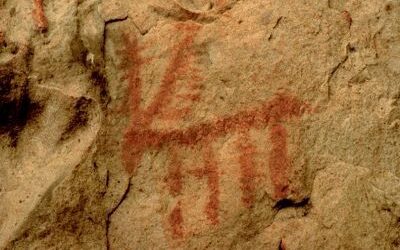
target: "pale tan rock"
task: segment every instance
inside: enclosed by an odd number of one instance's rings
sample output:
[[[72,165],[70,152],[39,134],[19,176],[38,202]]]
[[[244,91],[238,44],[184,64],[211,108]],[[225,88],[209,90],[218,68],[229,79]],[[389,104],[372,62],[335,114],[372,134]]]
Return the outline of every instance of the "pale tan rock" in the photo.
[[[400,249],[400,77],[400,4],[396,1],[376,0],[326,1],[152,0],[123,1],[79,0],[39,1],[0,0],[0,180],[0,249],[360,249]]]

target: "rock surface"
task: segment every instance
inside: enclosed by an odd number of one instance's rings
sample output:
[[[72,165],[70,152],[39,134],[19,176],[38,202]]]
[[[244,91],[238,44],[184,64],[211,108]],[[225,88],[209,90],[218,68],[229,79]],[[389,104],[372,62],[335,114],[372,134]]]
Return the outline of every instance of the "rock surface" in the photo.
[[[400,249],[400,2],[391,0],[266,1],[262,0],[107,0],[0,0],[0,191],[0,249],[318,249]]]

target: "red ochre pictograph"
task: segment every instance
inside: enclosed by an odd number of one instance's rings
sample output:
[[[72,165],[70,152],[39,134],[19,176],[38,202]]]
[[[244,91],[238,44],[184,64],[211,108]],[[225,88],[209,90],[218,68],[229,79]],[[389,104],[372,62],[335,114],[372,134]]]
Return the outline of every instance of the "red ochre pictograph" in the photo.
[[[272,144],[269,154],[269,164],[270,176],[274,191],[273,199],[278,200],[286,198],[289,193],[289,175],[291,163],[288,153],[287,131],[283,124],[285,120],[301,117],[306,111],[310,111],[310,106],[288,93],[278,93],[271,99],[258,107],[244,110],[230,116],[220,118],[209,122],[197,124],[187,128],[159,129],[151,128],[152,123],[158,119],[174,119],[178,121],[191,111],[190,105],[182,109],[175,108],[171,103],[177,98],[181,98],[183,94],[177,94],[182,78],[193,91],[183,96],[192,103],[198,102],[200,98],[198,91],[202,79],[200,70],[193,66],[196,54],[193,47],[197,33],[201,30],[201,26],[191,22],[175,24],[174,31],[181,36],[179,41],[172,47],[170,57],[165,71],[162,77],[158,91],[154,96],[150,104],[143,108],[141,102],[142,85],[141,72],[144,66],[153,59],[141,57],[144,47],[138,44],[137,39],[128,36],[124,37],[125,48],[122,52],[126,58],[125,62],[128,69],[125,76],[129,84],[129,111],[131,118],[131,122],[124,134],[123,145],[123,158],[127,172],[131,175],[135,174],[145,151],[163,149],[167,150],[169,158],[165,180],[169,194],[177,200],[167,219],[172,237],[176,239],[184,237],[184,217],[182,213],[182,204],[179,198],[185,185],[184,180],[185,175],[191,175],[206,182],[208,191],[208,200],[204,207],[204,214],[211,225],[219,224],[220,189],[219,185],[221,173],[218,168],[218,160],[211,144],[217,139],[233,133],[238,133],[239,137],[236,144],[239,155],[237,159],[240,167],[240,188],[242,192],[242,202],[245,208],[251,209],[255,201],[256,184],[255,180],[258,174],[255,165],[254,156],[256,149],[251,141],[249,133],[250,129],[262,129],[268,127],[269,131],[268,137]],[[192,171],[183,171],[183,163],[179,156],[179,150],[185,147],[198,147],[202,161],[199,168]]]
[[[43,0],[33,0],[34,2],[34,9],[32,13],[34,21],[35,21],[36,25],[38,30],[42,31],[46,31],[48,28],[48,22],[44,11],[43,4]]]
[[[255,180],[257,176],[255,164],[254,160],[254,156],[256,149],[254,145],[250,143],[250,138],[249,133],[246,131],[242,132],[237,143],[238,145],[239,156],[240,170],[241,175],[240,179],[241,189],[243,193],[242,198],[242,202],[247,208],[251,208],[255,200],[255,193],[256,185]]]

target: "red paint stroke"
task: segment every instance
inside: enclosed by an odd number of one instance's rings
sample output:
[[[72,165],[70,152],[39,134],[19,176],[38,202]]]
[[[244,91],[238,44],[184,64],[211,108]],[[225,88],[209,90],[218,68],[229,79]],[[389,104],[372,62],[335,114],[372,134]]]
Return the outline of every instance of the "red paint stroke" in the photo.
[[[45,14],[43,6],[43,0],[34,0],[34,9],[32,13],[33,17],[34,20],[38,29],[43,32],[47,30],[48,28],[48,22],[46,17]]]
[[[171,157],[171,161],[168,168],[168,175],[166,179],[167,184],[169,188],[170,192],[171,195],[176,196],[180,194],[182,190],[182,178],[183,178],[181,170],[182,166],[182,164],[178,158],[176,149],[172,146],[169,151]]]
[[[131,134],[141,131],[147,130],[151,124],[158,115],[165,116],[171,115],[170,110],[165,111],[165,108],[171,103],[177,82],[180,76],[191,74],[192,86],[200,77],[189,66],[193,58],[193,53],[190,49],[194,41],[194,38],[201,26],[193,23],[178,23],[174,32],[184,34],[183,39],[172,48],[171,57],[164,75],[161,80],[160,89],[149,106],[145,110],[140,107],[141,102],[142,82],[140,74],[142,68],[150,59],[145,59],[140,55],[143,48],[139,46],[136,38],[130,39],[125,36],[125,48],[122,52],[125,57],[125,65],[129,68],[125,77],[129,81],[130,105],[130,113],[132,118],[132,122],[124,136],[123,149],[123,159],[128,173],[133,174],[140,163],[143,154],[147,147],[141,142],[143,139],[129,136]]]
[[[197,171],[196,176],[207,179],[207,185],[210,192],[208,202],[205,208],[205,214],[214,226],[219,223],[219,173],[211,143],[217,138],[225,136],[231,133],[247,131],[251,128],[255,129],[270,128],[270,138],[273,145],[270,154],[269,163],[271,171],[271,179],[275,189],[275,198],[281,198],[287,196],[288,178],[290,164],[287,151],[287,132],[281,123],[287,119],[301,116],[305,111],[310,110],[309,106],[288,93],[277,93],[273,98],[258,107],[239,112],[231,116],[223,117],[213,121],[197,124],[185,129],[175,129],[163,130],[151,129],[151,125],[157,117],[179,117],[181,112],[190,112],[185,107],[180,111],[171,106],[172,101],[182,98],[182,94],[177,93],[177,84],[182,79],[189,79],[187,86],[195,88],[199,86],[198,82],[202,80],[197,69],[191,66],[194,60],[193,44],[194,38],[201,26],[193,23],[177,23],[176,28],[178,34],[182,34],[183,38],[172,48],[171,57],[161,81],[159,89],[149,106],[145,108],[141,107],[141,100],[142,84],[141,73],[142,67],[151,60],[141,56],[142,49],[135,38],[124,37],[126,48],[122,51],[127,58],[125,62],[128,66],[128,70],[125,76],[129,83],[129,106],[132,122],[124,134],[123,147],[123,158],[128,174],[134,175],[144,153],[149,150],[168,149],[171,157],[166,181],[170,194],[175,197],[179,196],[182,191],[182,164],[178,158],[177,151],[180,146],[198,146],[203,148],[203,168]],[[241,166],[241,188],[243,192],[242,200],[246,207],[251,207],[254,202],[255,184],[255,165],[253,161],[254,147],[246,139],[238,145],[242,153],[239,157],[239,162]],[[184,233],[181,205],[180,200],[168,217],[173,237],[182,237]],[[198,101],[199,97],[195,94],[187,97],[193,101]],[[243,136],[248,139],[249,135]]]
[[[144,47],[139,46],[136,38],[130,38],[124,35],[125,49],[120,52],[125,58],[124,66],[129,69],[124,78],[128,80],[129,84],[129,112],[132,118],[132,121],[125,134],[123,145],[123,159],[126,165],[126,169],[128,173],[133,174],[139,165],[143,154],[147,148],[146,144],[141,143],[142,138],[136,138],[128,137],[127,134],[134,132],[147,130],[157,116],[168,117],[180,116],[180,112],[173,109],[166,110],[165,108],[171,103],[178,80],[184,75],[190,75],[188,86],[195,86],[197,81],[201,79],[198,75],[196,70],[189,66],[193,58],[193,53],[190,48],[194,41],[194,37],[201,26],[190,24],[177,24],[175,33],[184,33],[183,39],[172,48],[171,57],[165,72],[161,80],[160,88],[150,105],[146,108],[141,107],[142,82],[141,75],[142,67],[148,63],[150,59],[141,57],[141,53]],[[171,147],[169,151],[171,156],[171,161],[169,165],[166,181],[170,194],[175,197],[181,194],[182,188],[182,180],[181,165],[175,148]],[[174,209],[173,209],[168,218],[173,238],[180,238],[184,236],[183,219],[180,200]],[[184,108],[185,113],[190,111]]]
[[[132,121],[128,130],[139,130],[144,122],[144,118],[140,108],[141,94],[142,84],[140,76],[141,69],[147,60],[142,57],[140,53],[144,48],[139,46],[136,37],[131,38],[124,34],[123,38],[125,43],[126,49],[120,52],[126,59],[123,66],[129,68],[129,69],[123,78],[129,81],[129,110],[132,116]],[[123,148],[123,158],[126,165],[125,165],[127,172],[132,173],[140,163],[144,149],[146,148],[140,148],[140,143],[136,143],[132,141],[128,141],[125,137]]]
[[[287,197],[289,190],[289,174],[291,167],[290,158],[289,160],[287,141],[288,134],[286,128],[280,123],[285,119],[287,119],[292,116],[295,117],[299,117],[305,110],[304,108],[311,112],[311,108],[307,105],[300,106],[292,99],[285,99],[281,105],[275,105],[271,110],[271,119],[270,123],[269,136],[272,144],[272,148],[269,153],[269,165],[272,183],[274,187],[274,193],[273,198],[277,200]]]
[[[177,204],[170,214],[168,218],[169,223],[171,226],[172,237],[176,239],[177,238],[182,238],[184,234],[183,225],[183,218],[182,213],[181,204],[179,201]]]
[[[273,124],[270,130],[270,139],[272,144],[272,148],[269,155],[269,166],[271,174],[271,178],[274,189],[274,198],[278,200],[286,197],[288,193],[289,183],[288,172],[290,167],[290,163],[287,150],[287,132],[285,128],[282,124]]]
[[[131,150],[132,155],[141,155],[145,150],[154,149],[159,149],[164,146],[173,145],[191,146],[205,144],[216,138],[221,137],[233,132],[246,130],[250,128],[263,128],[269,123],[271,124],[270,131],[270,138],[273,146],[269,156],[269,165],[271,173],[271,179],[275,189],[274,199],[280,199],[286,197],[289,183],[287,175],[290,167],[290,163],[287,151],[287,130],[279,123],[292,117],[299,117],[310,107],[291,95],[282,93],[277,95],[260,108],[258,108],[248,111],[243,111],[229,117],[219,119],[213,122],[198,124],[183,130],[179,129],[175,129],[167,131],[161,131],[149,129],[145,130],[129,130],[125,135],[128,145],[132,145]],[[131,166],[134,164],[132,168],[136,169],[139,163],[138,161],[130,161]]]
[[[256,150],[254,146],[250,142],[250,138],[248,131],[247,131],[242,133],[242,134],[238,141],[239,156],[240,170],[240,187],[242,191],[242,201],[246,208],[251,208],[255,202],[256,178],[257,177],[254,159]]]
[[[202,144],[207,141],[211,141],[216,138],[221,137],[236,131],[242,131],[251,128],[265,128],[270,121],[276,123],[292,117],[300,117],[305,111],[304,107],[308,106],[291,95],[282,93],[276,95],[272,100],[268,102],[260,108],[240,112],[235,115],[219,119],[213,122],[201,123],[185,129],[172,129],[167,131],[150,129],[142,130],[129,130],[125,135],[126,140],[135,148],[146,150],[153,149],[158,149],[166,145],[177,145],[192,146]]]
[[[209,196],[209,200],[205,208],[205,213],[207,217],[213,225],[217,225],[219,222],[219,202],[220,204],[219,196],[220,192],[219,187],[219,176],[217,163],[210,142],[204,145],[203,153],[204,167],[191,172],[194,175],[199,178],[207,178],[207,183],[208,189],[210,193]]]
[[[348,11],[344,10],[342,13],[343,16],[348,24],[349,28],[352,24],[352,20],[353,22],[351,15]]]
[[[195,25],[184,25],[180,23],[177,26],[179,31],[187,33],[183,40],[173,47],[171,59],[169,63],[163,78],[162,79],[160,88],[158,92],[154,98],[152,103],[145,112],[145,116],[149,119],[153,119],[157,115],[170,103],[173,96],[178,78],[178,76],[182,75],[187,74],[188,69],[190,62],[193,57],[190,48],[194,41],[194,36],[201,26]],[[193,75],[195,76],[190,76],[194,79],[199,79],[197,75]]]

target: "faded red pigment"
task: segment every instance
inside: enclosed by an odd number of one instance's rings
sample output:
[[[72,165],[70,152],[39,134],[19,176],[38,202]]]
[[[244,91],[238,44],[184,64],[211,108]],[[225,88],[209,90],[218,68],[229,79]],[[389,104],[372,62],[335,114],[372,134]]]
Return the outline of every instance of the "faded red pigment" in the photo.
[[[233,132],[251,128],[260,128],[265,127],[268,123],[272,124],[270,130],[270,138],[272,145],[269,157],[269,166],[271,174],[271,179],[275,190],[274,199],[278,200],[287,197],[289,184],[288,175],[290,164],[287,152],[287,133],[285,128],[279,122],[291,117],[298,117],[304,113],[304,104],[295,98],[287,94],[278,94],[262,108],[249,111],[240,112],[232,117],[223,118],[211,123],[207,123],[199,124],[184,130],[158,131],[150,129],[144,130],[131,131],[127,132],[125,136],[126,142],[131,151],[141,155],[145,150],[167,148],[170,146],[192,146],[199,145],[208,146],[209,142],[214,138],[218,138]],[[200,177],[206,176],[210,195],[209,202],[206,207],[206,214],[208,219],[214,224],[218,224],[219,188],[217,167],[211,150],[206,150],[209,152],[203,156],[205,168],[196,175]],[[251,154],[246,155],[246,152],[242,152],[241,160],[239,159],[241,166],[241,187],[243,194],[242,200],[245,206],[249,208],[254,203],[255,179],[256,174],[254,168],[254,164],[251,159]],[[173,159],[171,162],[178,164],[170,170],[170,176],[169,186],[172,194],[178,193],[181,188],[182,182],[182,176],[179,164]],[[252,146],[244,144],[241,148],[248,152],[253,153]],[[137,165],[133,167],[129,166],[129,170],[136,169]],[[174,153],[171,158],[175,158]],[[126,162],[131,164],[135,162]]]
[[[165,110],[171,102],[176,89],[178,80],[180,76],[189,75],[188,85],[195,89],[201,79],[197,69],[189,66],[194,58],[193,52],[191,49],[196,34],[199,30],[200,26],[196,24],[178,23],[175,27],[174,33],[183,34],[183,39],[172,48],[171,57],[161,81],[160,87],[151,104],[146,108],[141,108],[141,96],[142,88],[141,71],[143,66],[150,61],[150,59],[141,57],[141,53],[144,48],[138,45],[137,39],[124,36],[125,49],[121,52],[125,57],[124,66],[129,69],[124,78],[128,80],[129,84],[130,102],[129,104],[132,121],[124,136],[123,154],[123,158],[126,164],[126,168],[129,173],[133,175],[140,162],[143,153],[148,149],[146,144],[141,144],[141,138],[132,137],[129,135],[145,133],[153,121],[159,116],[169,119],[176,119],[181,117],[190,111],[189,108]],[[175,148],[171,147],[169,151],[171,158],[166,179],[167,186],[169,187],[169,192],[173,197],[177,197],[181,194],[182,188],[182,180],[181,165]],[[170,214],[168,220],[173,238],[183,237],[183,219],[180,201]],[[195,101],[199,99],[199,95],[194,94],[179,97]]]
[[[241,173],[240,180],[240,187],[242,191],[242,201],[244,205],[248,208],[252,207],[255,201],[255,195],[256,185],[255,181],[257,176],[255,162],[254,163],[255,154],[256,150],[254,144],[250,143],[250,139],[249,132],[245,131],[246,132],[242,132],[237,143],[238,150],[240,155],[239,156],[240,169]]]
[[[171,225],[172,237],[175,238],[179,238],[183,237],[184,233],[183,228],[183,218],[182,213],[181,204],[179,201],[177,204],[170,214],[168,218],[169,224]]]
[[[269,166],[271,174],[271,178],[274,189],[274,198],[277,200],[284,198],[287,196],[289,189],[289,182],[288,173],[290,165],[287,149],[287,132],[283,125],[279,124],[275,124],[271,126],[270,133],[270,139],[272,144],[272,148],[269,155]]]
[[[138,130],[130,129],[125,134],[126,155],[131,155],[142,154],[144,150],[155,149],[159,149],[164,146],[168,145],[177,145],[190,146],[199,145],[207,141],[232,133],[236,131],[240,131],[251,128],[263,128],[270,122],[276,124],[285,119],[293,117],[300,117],[304,112],[305,104],[294,97],[287,94],[278,94],[270,101],[265,104],[262,108],[245,111],[240,112],[233,116],[219,119],[214,122],[203,123],[184,129],[174,129],[167,131],[161,131],[150,129],[142,129]],[[137,161],[128,161],[128,156],[125,161],[127,165],[127,171],[132,175],[138,166]],[[276,148],[282,148],[281,144],[272,140]],[[271,154],[273,158],[279,157],[274,154]],[[277,158],[271,161],[282,161]],[[271,131],[278,131],[276,128]]]
[[[172,95],[176,89],[175,89],[178,76],[185,74],[188,70],[193,55],[190,48],[194,41],[194,36],[199,29],[200,26],[194,25],[185,25],[180,22],[177,26],[178,30],[187,34],[182,41],[173,47],[172,52],[171,60],[169,63],[161,83],[160,89],[154,98],[153,101],[148,108],[144,113],[144,116],[149,119],[147,122],[156,116],[164,110],[164,107],[168,105],[172,100]],[[191,80],[196,81],[201,80],[197,74],[191,74]]]
[[[352,19],[351,15],[348,11],[344,10],[342,13],[342,14],[344,18],[348,24],[349,28],[352,24]]]
[[[183,177],[182,172],[182,164],[177,155],[177,150],[173,147],[172,146],[169,150],[171,159],[171,161],[168,168],[168,174],[166,180],[168,188],[169,186],[169,191],[171,195],[175,197],[181,194],[182,188],[182,181]]]
[[[134,173],[145,149],[139,147],[146,146],[134,142],[128,135],[139,131],[146,130],[158,115],[164,111],[164,107],[171,101],[177,80],[179,75],[185,74],[193,56],[190,47],[193,42],[195,36],[200,26],[192,24],[188,25],[178,24],[176,27],[178,31],[182,32],[186,34],[183,40],[172,48],[172,55],[165,73],[161,81],[160,89],[147,109],[141,109],[141,101],[142,83],[140,73],[143,66],[150,59],[145,59],[139,54],[144,48],[139,46],[136,38],[131,39],[125,36],[125,43],[126,49],[122,52],[127,54],[127,59],[125,62],[129,68],[125,77],[129,81],[130,105],[130,112],[132,119],[131,125],[127,130],[124,140],[124,147],[123,156],[124,160],[127,164],[127,170],[130,174]],[[192,79],[198,79],[195,73]]]
[[[185,98],[193,102],[200,100],[200,94],[188,94],[181,96],[176,94],[178,81],[183,76],[190,88],[196,89],[202,79],[199,70],[191,66],[195,58],[193,48],[194,39],[201,26],[193,23],[179,23],[175,27],[177,33],[183,36],[182,40],[172,47],[171,56],[161,82],[159,89],[150,105],[146,108],[141,107],[141,94],[142,90],[141,69],[151,60],[142,57],[141,52],[144,48],[138,45],[136,38],[124,37],[126,47],[123,52],[125,56],[128,69],[125,77],[128,81],[130,97],[129,112],[132,118],[132,122],[124,134],[123,149],[123,159],[125,163],[127,172],[131,175],[135,175],[143,154],[147,151],[164,149],[168,150],[170,159],[165,180],[170,195],[178,199],[178,203],[168,216],[169,227],[173,238],[179,238],[184,236],[184,220],[182,213],[180,197],[184,185],[183,167],[178,154],[178,149],[184,147],[197,147],[202,150],[203,166],[195,171],[188,173],[206,179],[209,192],[209,198],[204,210],[205,215],[212,225],[219,224],[219,199],[220,193],[218,164],[211,144],[216,139],[238,131],[241,135],[241,140],[236,144],[240,154],[238,159],[240,166],[240,187],[242,191],[242,201],[245,207],[251,208],[255,201],[256,179],[255,148],[250,141],[248,130],[269,128],[269,137],[272,144],[272,148],[269,154],[269,165],[272,183],[274,187],[274,199],[278,200],[286,197],[289,189],[289,181],[290,161],[287,150],[287,132],[281,123],[285,120],[301,116],[309,107],[303,102],[288,93],[278,93],[269,101],[255,108],[238,112],[231,116],[223,117],[213,121],[197,124],[185,129],[156,130],[150,127],[155,120],[160,118],[179,119],[183,115],[191,111],[188,106],[180,110],[169,107],[176,98]]]
[[[204,168],[200,170],[198,176],[207,178],[207,184],[209,191],[209,200],[205,208],[205,213],[207,217],[214,226],[219,223],[218,215],[219,205],[219,193],[220,195],[219,186],[219,176],[217,164],[211,144],[206,144],[204,147],[203,152]]]
[[[178,157],[176,147],[170,147],[169,151],[171,158],[170,164],[168,166],[168,174],[166,178],[166,183],[169,188],[169,192],[174,198],[180,195],[182,191],[182,178],[183,178],[181,170],[182,164]],[[171,229],[171,233],[173,238],[178,238],[183,237],[183,218],[181,209],[181,205],[180,200],[169,216],[169,224]]]
[[[46,31],[48,28],[48,22],[46,17],[45,14],[43,6],[43,0],[34,0],[34,9],[32,13],[33,17],[34,20],[39,31]]]

